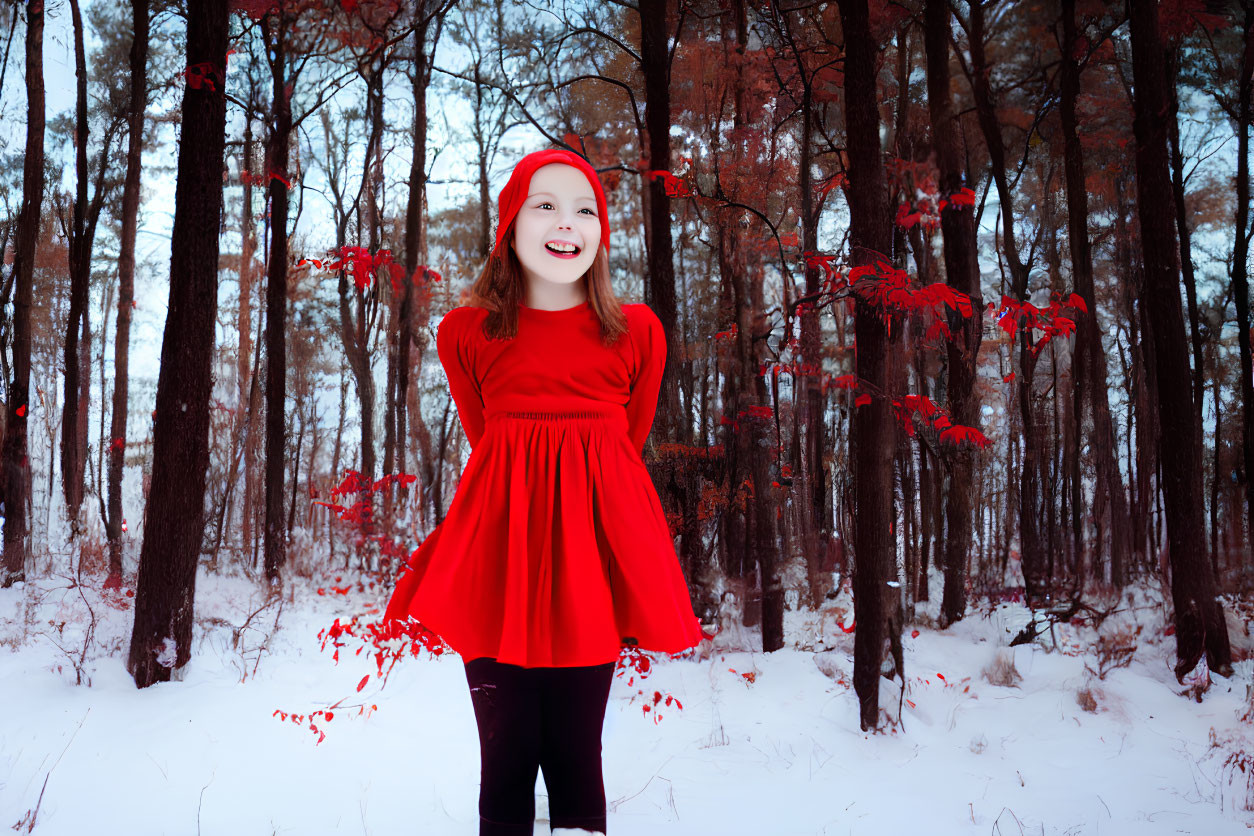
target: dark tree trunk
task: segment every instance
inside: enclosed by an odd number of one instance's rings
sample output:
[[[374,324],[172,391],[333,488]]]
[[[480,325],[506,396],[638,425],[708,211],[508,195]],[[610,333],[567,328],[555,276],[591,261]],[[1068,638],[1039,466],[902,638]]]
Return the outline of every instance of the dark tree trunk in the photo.
[[[281,15],[272,22],[271,17],[263,18],[263,33],[269,46],[271,74],[273,81],[272,111],[273,125],[267,139],[266,157],[270,211],[270,242],[267,278],[265,347],[266,351],[266,434],[264,563],[267,580],[272,586],[281,583],[281,572],[286,562],[286,545],[283,510],[286,442],[285,410],[286,390],[286,328],[288,249],[287,234],[288,212],[288,165],[292,118],[290,98],[285,89],[288,85],[285,19]]]
[[[1078,318],[1073,364],[1075,380],[1076,418],[1078,423],[1085,399],[1091,407],[1093,427],[1090,443],[1096,460],[1097,480],[1095,495],[1097,521],[1109,517],[1111,582],[1117,587],[1123,588],[1128,555],[1128,510],[1121,476],[1115,459],[1116,439],[1110,414],[1105,353],[1097,323],[1091,249],[1088,233],[1088,206],[1082,147],[1077,130],[1076,101],[1080,91],[1078,62],[1076,56],[1075,0],[1062,0],[1063,43],[1062,48],[1060,116],[1064,135],[1064,161],[1068,211],[1068,236],[1075,287],[1088,309],[1088,314]]]
[[[197,563],[204,529],[204,490],[209,461],[208,435],[212,361],[217,304],[219,241],[225,125],[224,81],[228,25],[227,0],[207,0],[189,5],[186,66],[208,66],[207,83],[184,87],[174,219],[171,243],[169,311],[162,345],[153,434],[153,469],[140,562],[134,625],[127,665],[139,688],[170,679],[173,668],[182,668],[190,658]]]
[[[747,256],[734,209],[728,223],[719,230],[718,242],[725,314],[737,325],[732,367],[725,376],[726,396],[723,413],[730,419],[724,449],[729,450],[728,465],[738,494],[748,483],[754,487],[750,498],[747,491],[729,527],[742,530],[742,541],[735,544],[737,577],[754,577],[761,588],[761,631],[763,652],[771,652],[783,647],[783,589],[779,576],[782,520],[778,514],[780,504],[771,486],[772,452],[776,446],[775,422],[755,419],[754,413],[764,409],[774,414],[773,398],[765,377],[758,374],[763,344],[753,336],[762,328],[761,274]],[[736,48],[748,42],[748,25],[743,2],[732,2],[731,12]],[[747,119],[742,76],[731,81],[733,97],[733,127],[739,129]],[[695,515],[685,513],[685,560],[694,567],[700,550],[690,529]],[[809,102],[803,99],[801,153],[803,161],[809,157]],[[809,183],[802,181],[802,231],[809,225]],[[748,156],[747,140],[741,138],[727,145],[729,155]],[[686,479],[687,497],[678,497],[680,507],[689,504],[700,488]],[[670,269],[670,227],[665,228],[666,268]],[[677,437],[690,440],[686,425],[676,425]],[[656,211],[658,190],[650,194],[649,210]],[[663,229],[655,227],[651,236],[656,243],[663,235]],[[709,598],[699,604],[699,610],[717,605]],[[810,523],[802,520],[803,532]]]
[[[755,393],[748,388],[758,369],[754,342],[750,337],[758,314],[753,307],[749,287],[750,279],[743,267],[735,221],[717,225],[716,232],[720,298],[718,315],[721,322],[734,323],[736,327],[734,351],[728,353],[716,379],[722,383],[720,398],[725,419],[715,432],[721,437],[725,452],[724,472],[730,495],[729,507],[721,519],[720,539],[724,574],[744,580],[754,561],[748,535],[753,530],[751,503],[744,500],[744,486],[752,483],[751,460],[755,438],[749,428],[739,431],[733,417],[744,414]],[[744,16],[743,3],[736,1],[732,9],[738,36]],[[808,150],[802,142],[801,156],[804,161]]]
[[[1251,329],[1247,264],[1251,237],[1250,210],[1249,140],[1254,72],[1254,4],[1245,2],[1244,45],[1238,87],[1237,126],[1238,149],[1237,156],[1235,237],[1233,256],[1232,282],[1237,318],[1237,333],[1241,367],[1242,439],[1242,459],[1249,538],[1254,539],[1254,379],[1254,367],[1251,356]]]
[[[659,317],[667,336],[667,356],[659,406],[659,415],[664,423],[663,438],[679,438],[678,425],[684,418],[680,416],[676,367],[679,357],[676,337],[677,315],[672,244],[670,199],[665,192],[662,177],[648,177],[647,182],[646,216],[648,276],[645,285],[645,301]],[[646,100],[644,113],[649,169],[671,171],[670,138],[671,122],[667,0],[641,0],[639,7],[641,23],[641,64]]]
[[[423,207],[425,200],[425,172],[427,148],[427,120],[426,93],[431,73],[427,49],[429,19],[425,16],[426,6],[425,2],[419,4],[414,35],[414,66],[412,72],[412,94],[414,102],[413,143],[409,181],[409,192],[406,210],[405,255],[406,277],[401,298],[398,363],[396,427],[396,471],[406,473],[407,412],[410,386],[410,359],[411,345],[414,341],[415,304],[420,299],[415,284],[419,282],[426,288],[427,278],[425,268],[422,277],[418,275],[419,266],[424,263],[427,249],[427,231]],[[403,497],[407,489],[401,486],[400,492]],[[427,299],[430,295],[424,292],[420,298]]]
[[[1165,90],[1169,107],[1167,119],[1173,203],[1179,252],[1179,263],[1186,294],[1193,365],[1193,399],[1195,414],[1195,425],[1200,431],[1196,443],[1201,446],[1200,429],[1202,423],[1204,387],[1202,342],[1194,266],[1191,255],[1191,234],[1188,226],[1185,198],[1183,153],[1179,141],[1177,77],[1180,54],[1178,48],[1168,48],[1164,50]]]
[[[1043,440],[1032,405],[1036,356],[1032,350],[1030,329],[1020,328],[1019,333],[1019,379],[1017,386],[1024,444],[1020,484],[1019,521],[1023,571],[1027,598],[1034,602],[1042,600],[1046,555],[1041,536],[1041,502],[1043,455]],[[989,81],[990,69],[985,56],[985,8],[981,3],[971,4],[969,41],[971,60],[971,84],[979,123],[988,148],[991,168],[1001,206],[1001,234],[1007,265],[1012,279],[1012,292],[1019,301],[1029,301],[1029,265],[1023,262],[1018,251],[1014,227],[1014,201],[1006,166],[1006,153]]]
[[[142,168],[143,131],[147,97],[146,67],[149,37],[149,0],[132,0],[133,38],[130,53],[130,99],[128,111],[128,139],[127,164],[122,199],[122,223],[118,265],[119,287],[114,356],[114,386],[110,435],[108,489],[109,493],[106,529],[109,542],[109,582],[120,584],[122,569],[122,482],[127,430],[129,366],[129,342],[134,294],[135,249]]]
[[[75,144],[76,148],[76,190],[69,246],[70,296],[64,347],[64,363],[65,371],[62,421],[61,458],[63,488],[72,536],[77,537],[84,485],[85,450],[79,445],[80,386],[89,386],[89,378],[81,378],[81,366],[79,354],[79,337],[87,304],[90,274],[90,244],[86,239],[86,215],[88,207],[88,156],[87,77],[81,10],[78,0],[70,0],[76,76]]]
[[[872,400],[854,410],[855,534],[856,570],[853,581],[857,629],[855,635],[854,684],[859,701],[861,727],[864,731],[879,725],[879,678],[890,613],[897,603],[897,591],[889,585],[895,563],[895,537],[893,533],[893,458],[895,447],[895,424],[889,387],[896,359],[893,338],[882,316],[887,313],[858,296],[855,313],[856,372],[859,385],[868,389]],[[870,32],[867,0],[841,0],[839,5],[846,52],[845,97],[849,169],[850,236],[853,265],[871,264],[878,258],[891,259],[892,229],[887,204],[886,180],[880,148],[876,85],[876,46]]]
[[[30,473],[27,429],[31,357],[31,309],[33,298],[33,269],[38,239],[44,180],[45,93],[43,71],[44,0],[31,0],[26,7],[25,77],[27,100],[27,125],[23,169],[23,197],[16,233],[13,270],[12,377],[6,411],[3,457],[4,545],[5,572],[2,587],[25,580],[26,539],[29,523],[27,512]]]
[[[367,311],[375,304],[368,293],[350,291],[347,271],[340,270],[338,285],[341,334],[346,356],[356,386],[360,408],[361,433],[360,470],[364,479],[374,479],[375,458],[374,453],[374,404],[375,390],[373,377],[370,368],[370,323],[374,317]],[[351,313],[351,300],[355,300],[357,308],[356,317]]]
[[[239,298],[237,316],[238,341],[237,372],[237,410],[235,424],[236,437],[243,448],[243,477],[244,483],[240,531],[241,551],[246,551],[252,539],[254,513],[256,442],[257,434],[253,400],[256,387],[255,380],[259,369],[253,360],[254,348],[252,341],[252,309],[256,244],[253,210],[253,183],[256,175],[254,158],[255,146],[251,115],[246,113],[244,126],[241,170],[248,175],[242,177],[241,254],[239,269]],[[250,111],[252,110],[253,92],[250,88]]]
[[[816,610],[822,605],[830,580],[823,580],[822,561],[832,531],[827,468],[823,459],[829,445],[825,436],[826,388],[822,380],[823,357],[821,308],[810,303],[799,311],[801,330],[799,345],[802,368],[813,371],[798,375],[797,410],[796,423],[801,442],[796,464],[799,477],[799,502],[796,507],[801,537],[801,550],[806,559],[812,607]],[[817,252],[819,212],[815,210],[812,174],[812,142],[813,104],[810,85],[803,89],[802,114],[803,134],[800,141],[800,221],[803,252]],[[807,260],[804,272],[804,294],[816,299],[822,290],[818,263]],[[744,120],[745,96],[742,65],[738,65],[736,134],[740,135]],[[747,47],[747,27],[740,26],[738,47],[742,55]],[[732,235],[741,228],[740,224],[733,224]]]
[[[976,365],[981,342],[983,305],[976,246],[974,208],[970,206],[948,207],[941,215],[947,283],[971,299],[972,317],[966,319],[951,311],[949,325],[954,337],[947,343],[948,393],[953,423],[973,427],[979,424],[979,399],[975,391]],[[928,102],[939,171],[939,191],[945,196],[958,192],[964,185],[961,151],[953,117],[950,90],[948,36],[951,26],[950,10],[945,0],[926,0],[924,34],[927,57]],[[964,617],[972,535],[973,451],[962,448],[952,454],[949,465],[950,485],[945,504],[948,531],[944,543],[944,588],[941,610],[941,625],[950,624]]]
[[[1205,536],[1200,451],[1193,441],[1197,436],[1180,293],[1164,113],[1167,109],[1157,4],[1129,2],[1134,82],[1134,123],[1137,198],[1146,281],[1145,306],[1154,331],[1158,391],[1157,406],[1163,440],[1159,448],[1165,499],[1178,658],[1175,670],[1178,681],[1191,671],[1204,653],[1210,669],[1228,677],[1232,669],[1227,629],[1221,604],[1216,597],[1214,577],[1204,549]]]
[[[292,467],[292,474],[291,478],[292,486],[289,501],[289,507],[286,528],[286,536],[290,538],[294,527],[297,498],[299,492],[298,487],[303,440],[307,426],[303,400],[298,399],[295,410],[297,423],[297,438]]]

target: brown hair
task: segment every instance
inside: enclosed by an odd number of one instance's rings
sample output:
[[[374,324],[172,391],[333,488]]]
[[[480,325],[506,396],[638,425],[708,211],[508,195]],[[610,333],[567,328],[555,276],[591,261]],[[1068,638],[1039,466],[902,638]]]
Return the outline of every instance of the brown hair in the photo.
[[[521,263],[510,244],[514,240],[515,222],[512,218],[502,238],[499,252],[490,254],[480,274],[470,288],[466,305],[483,308],[490,311],[483,324],[484,335],[491,339],[512,339],[517,333],[519,307],[525,296],[525,279]],[[603,245],[598,245],[598,250],[593,262],[584,277],[588,298],[601,323],[602,340],[607,345],[613,344],[627,329],[627,320],[611,284],[607,251]]]

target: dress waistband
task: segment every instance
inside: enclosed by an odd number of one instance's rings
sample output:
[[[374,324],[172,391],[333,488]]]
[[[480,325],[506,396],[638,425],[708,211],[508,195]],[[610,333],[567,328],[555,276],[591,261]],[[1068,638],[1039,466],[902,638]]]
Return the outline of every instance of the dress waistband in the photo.
[[[485,421],[513,419],[556,422],[561,421],[586,421],[605,422],[626,424],[626,410],[622,405],[607,404],[602,407],[589,407],[577,409],[529,410],[488,409],[485,413]]]

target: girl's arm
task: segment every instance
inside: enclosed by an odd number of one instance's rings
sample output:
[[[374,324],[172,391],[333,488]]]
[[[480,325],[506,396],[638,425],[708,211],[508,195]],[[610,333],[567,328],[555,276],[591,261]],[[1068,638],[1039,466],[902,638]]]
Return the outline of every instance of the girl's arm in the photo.
[[[466,330],[471,320],[463,314],[474,312],[468,308],[455,308],[445,315],[437,329],[437,353],[447,376],[449,387],[468,441],[473,450],[484,432],[484,407],[479,385],[473,373],[473,358],[469,350]]]
[[[654,421],[666,357],[666,341],[664,329],[658,317],[647,305],[641,304],[636,324],[641,333],[631,333],[636,363],[636,375],[632,382],[629,399],[626,405],[629,438],[639,454],[643,456],[643,448]]]

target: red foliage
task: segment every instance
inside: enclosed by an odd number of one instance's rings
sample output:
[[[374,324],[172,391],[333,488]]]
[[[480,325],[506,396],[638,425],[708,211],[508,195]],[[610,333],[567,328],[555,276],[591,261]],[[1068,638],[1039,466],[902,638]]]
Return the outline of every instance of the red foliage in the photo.
[[[920,315],[929,326],[925,336],[930,339],[942,334],[947,338],[953,338],[946,320],[946,308],[955,311],[965,318],[971,317],[973,313],[970,298],[944,283],[935,283],[925,286],[912,285],[910,276],[903,270],[897,269],[884,259],[877,259],[875,263],[853,268],[847,277],[854,293],[868,303],[881,309],[881,315],[886,323],[891,323],[891,314],[895,311]]]
[[[940,435],[940,442],[945,443],[960,444],[968,441],[981,448],[985,447],[991,442],[979,430],[972,427],[954,425],[942,431]]]
[[[998,324],[1013,340],[1020,328],[1033,332],[1041,332],[1039,337],[1029,334],[1031,354],[1035,357],[1053,337],[1067,337],[1073,333],[1076,326],[1074,316],[1062,316],[1063,311],[1078,311],[1087,314],[1087,305],[1078,294],[1072,293],[1064,301],[1058,292],[1053,292],[1049,307],[1040,309],[1031,303],[1003,295],[1000,306],[997,310]]]
[[[230,0],[229,5],[231,11],[240,13],[255,21],[259,20],[268,14],[277,11],[278,5],[276,0]]]
[[[939,431],[939,442],[958,444],[969,441],[980,447],[984,447],[991,442],[977,429],[960,425],[953,425],[947,414],[926,396],[910,394],[893,400],[894,413],[907,436],[914,436],[916,430],[913,417],[918,416],[922,424]]]
[[[339,249],[330,251],[331,257],[325,260],[314,258],[303,258],[297,263],[298,267],[308,264],[319,270],[334,272],[344,271],[351,274],[356,290],[364,293],[383,273],[389,277],[394,295],[400,295],[406,276],[405,267],[394,260],[391,250],[383,248],[372,255],[367,248],[358,246],[344,246]],[[415,285],[429,277],[436,282],[441,279],[441,274],[421,264],[410,279]]]
[[[1209,12],[1207,7],[1215,5],[1204,0],[1162,0],[1159,6],[1159,20],[1162,37],[1166,40],[1177,39],[1200,27],[1207,33],[1212,33],[1232,25],[1232,21],[1223,15]]]
[[[645,173],[649,179],[655,179],[660,177],[663,181],[665,191],[668,197],[687,197],[693,194],[687,182],[668,171],[662,170],[649,170]]]
[[[189,87],[196,89],[205,89],[213,92],[222,86],[222,74],[212,61],[204,61],[187,67],[182,73]]]

